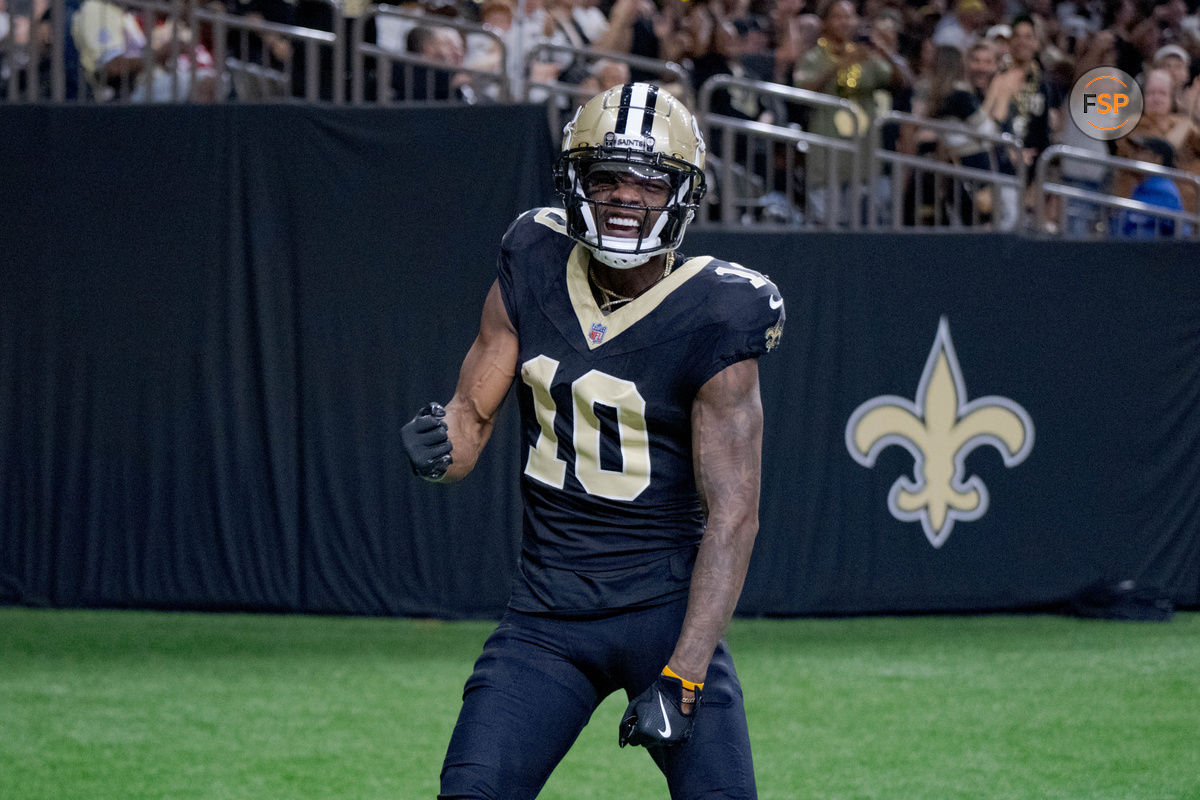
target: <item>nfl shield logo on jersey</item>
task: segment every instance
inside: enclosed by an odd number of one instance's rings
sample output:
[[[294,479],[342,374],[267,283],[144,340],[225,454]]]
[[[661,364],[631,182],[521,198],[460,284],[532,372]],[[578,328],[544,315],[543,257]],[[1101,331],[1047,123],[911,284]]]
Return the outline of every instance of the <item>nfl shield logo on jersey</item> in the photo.
[[[602,342],[607,330],[607,326],[597,322],[592,324],[589,336],[590,340],[596,343]]]

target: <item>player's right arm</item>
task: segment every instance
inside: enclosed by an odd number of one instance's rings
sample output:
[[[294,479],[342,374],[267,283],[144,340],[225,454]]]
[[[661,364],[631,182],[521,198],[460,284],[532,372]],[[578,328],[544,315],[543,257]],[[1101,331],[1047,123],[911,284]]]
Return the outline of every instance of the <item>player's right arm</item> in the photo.
[[[444,416],[438,416],[441,406],[429,405],[402,429],[403,443],[415,473],[420,477],[441,482],[452,482],[462,479],[472,470],[493,429],[495,419],[516,373],[519,350],[517,335],[503,302],[498,282],[494,282],[484,303],[479,332],[462,363],[455,393],[444,409]]]

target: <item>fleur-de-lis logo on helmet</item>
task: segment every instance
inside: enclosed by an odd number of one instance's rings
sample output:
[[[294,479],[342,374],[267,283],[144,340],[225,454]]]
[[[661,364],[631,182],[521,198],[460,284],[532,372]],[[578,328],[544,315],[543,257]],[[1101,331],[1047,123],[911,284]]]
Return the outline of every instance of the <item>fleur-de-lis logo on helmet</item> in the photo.
[[[903,521],[920,521],[930,545],[939,549],[949,536],[956,520],[969,521],[983,517],[990,503],[988,489],[978,476],[966,476],[965,459],[972,450],[985,443],[993,446],[1001,453],[1005,466],[1012,467],[1024,461],[1032,449],[1034,434],[1033,422],[1025,409],[1010,399],[997,396],[984,397],[968,402],[962,372],[952,343],[948,322],[943,316],[918,386],[915,402],[896,396],[880,396],[861,404],[851,415],[844,435],[851,457],[864,466],[873,468],[880,453],[890,445],[901,445],[914,456],[913,479],[903,475],[891,487],[887,506],[894,517]]]

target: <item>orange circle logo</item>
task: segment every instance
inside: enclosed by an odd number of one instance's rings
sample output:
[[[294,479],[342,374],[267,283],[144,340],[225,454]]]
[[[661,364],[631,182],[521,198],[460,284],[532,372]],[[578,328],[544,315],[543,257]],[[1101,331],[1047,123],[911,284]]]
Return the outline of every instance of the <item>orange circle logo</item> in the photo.
[[[1140,88],[1129,74],[1114,67],[1098,67],[1086,73],[1075,82],[1069,97],[1069,112],[1074,124],[1089,137],[1100,140],[1114,140],[1131,132],[1141,118],[1143,107],[1143,96]]]

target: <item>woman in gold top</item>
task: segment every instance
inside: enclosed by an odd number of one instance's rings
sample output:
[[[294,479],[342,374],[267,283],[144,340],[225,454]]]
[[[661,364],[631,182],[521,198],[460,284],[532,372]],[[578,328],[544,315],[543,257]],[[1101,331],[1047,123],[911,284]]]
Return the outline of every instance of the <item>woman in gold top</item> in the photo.
[[[897,54],[894,37],[888,37],[883,29],[874,27],[868,37],[856,37],[861,21],[851,0],[834,0],[824,8],[822,15],[822,34],[817,45],[802,56],[797,64],[793,78],[796,87],[849,99],[854,105],[853,113],[841,109],[813,108],[807,128],[811,133],[838,138],[861,137],[860,159],[863,166],[859,179],[865,176],[865,159],[870,147],[868,132],[871,121],[879,111],[878,91],[896,89],[907,81],[907,71]],[[849,181],[851,174],[851,154],[838,154],[833,164],[827,158],[827,148],[818,146],[809,149],[806,161],[806,169],[810,211],[820,220],[825,220],[824,197],[831,178],[840,185]]]

